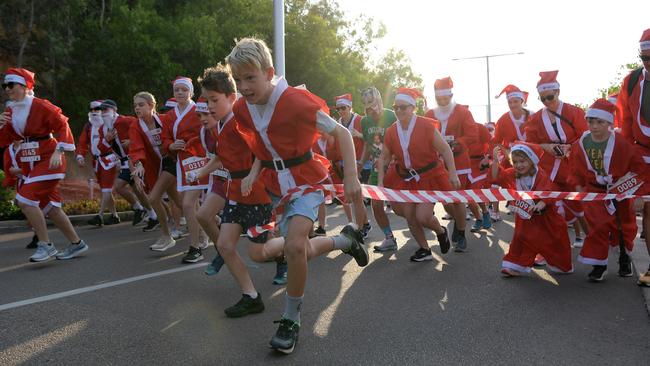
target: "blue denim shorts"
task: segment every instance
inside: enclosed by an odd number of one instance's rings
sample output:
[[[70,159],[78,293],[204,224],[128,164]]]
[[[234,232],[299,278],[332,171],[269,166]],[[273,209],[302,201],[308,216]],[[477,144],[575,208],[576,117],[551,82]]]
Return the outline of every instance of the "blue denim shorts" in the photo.
[[[317,191],[308,193],[285,204],[284,206],[284,210],[281,221],[278,223],[281,235],[286,237],[288,230],[288,225],[291,217],[298,215],[307,218],[312,221],[316,221],[318,216],[318,208],[324,201],[324,195],[323,191]],[[271,194],[271,197],[274,207],[281,198]]]

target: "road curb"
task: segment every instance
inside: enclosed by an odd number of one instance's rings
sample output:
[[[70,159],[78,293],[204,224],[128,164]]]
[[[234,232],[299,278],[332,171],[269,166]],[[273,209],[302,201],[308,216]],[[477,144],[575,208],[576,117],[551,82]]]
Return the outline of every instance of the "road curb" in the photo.
[[[638,281],[638,278],[647,270],[650,263],[650,258],[648,255],[646,248],[646,243],[641,240],[636,240],[631,256],[633,262],[634,268],[635,281]],[[645,301],[645,306],[649,316],[650,316],[650,287],[639,286]]]
[[[29,231],[30,229],[25,220],[9,220],[5,221],[0,221],[0,234],[7,234],[12,233]],[[85,215],[70,215],[69,218],[73,226],[86,226],[88,221],[97,214],[87,214]],[[133,211],[125,211],[117,213],[121,221],[129,221],[133,219]],[[47,220],[48,228],[53,227],[53,223],[49,220]],[[105,213],[104,217],[105,219],[109,216]]]

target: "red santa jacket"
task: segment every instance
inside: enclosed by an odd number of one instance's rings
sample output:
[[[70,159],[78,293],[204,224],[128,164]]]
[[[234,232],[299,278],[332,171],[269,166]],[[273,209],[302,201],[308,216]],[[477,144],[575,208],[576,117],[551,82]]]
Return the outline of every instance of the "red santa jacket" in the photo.
[[[646,164],[644,164],[640,155],[635,153],[635,147],[624,139],[622,135],[612,132],[605,149],[603,159],[603,165],[606,175],[602,176],[598,174],[589,161],[584,145],[584,139],[591,133],[587,131],[573,144],[571,159],[572,165],[571,183],[575,186],[582,186],[586,192],[607,192],[607,185],[615,183],[629,172],[636,173],[642,179],[646,168]],[[640,190],[645,191],[650,182],[644,182]]]
[[[435,113],[435,109],[430,110],[425,113],[425,116],[434,120],[437,128],[446,140],[458,143],[457,145],[452,147],[457,173],[458,175],[467,174],[471,172],[468,148],[478,141],[478,130],[474,119],[467,106],[456,104],[454,109],[450,114],[446,123],[438,120]]]
[[[235,104],[233,110],[235,117],[238,122],[237,127],[242,134],[247,144],[258,159],[265,161],[280,159],[286,160],[300,157],[309,152],[318,135],[316,124],[317,113],[323,107],[305,90],[289,87],[284,79],[280,79],[274,89],[265,109],[264,116],[260,116],[256,106],[248,106],[245,98],[240,98]],[[327,168],[316,158],[310,160],[279,172],[274,169],[264,168],[261,174],[266,189],[278,196],[284,195],[288,190],[297,186],[307,185],[312,186],[320,183],[327,178],[328,174]]]
[[[19,168],[19,165],[16,159],[18,151],[17,150],[12,143],[6,147],[4,152],[3,163],[3,169],[5,177],[2,183],[2,187],[15,187],[19,182],[18,177],[11,172],[11,168]]]
[[[635,143],[640,146],[644,161],[650,165],[650,122],[644,119],[640,112],[641,108],[641,99],[644,82],[648,76],[648,72],[644,69],[639,78],[638,82],[634,87],[631,95],[628,95],[628,85],[630,82],[630,74],[624,78],[619,95],[617,99],[617,108],[622,112],[620,117],[621,129],[622,134],[630,143]]]
[[[353,130],[362,133],[361,122],[362,117],[356,113],[352,113],[350,123],[344,123],[340,118],[339,122],[344,126],[352,133]],[[365,143],[362,137],[353,137],[353,141],[354,143],[356,160],[358,161],[362,158],[363,150]]]
[[[104,137],[107,129],[102,126],[94,129],[90,123],[86,123],[83,128],[79,136],[77,146],[77,155],[84,157],[89,151],[93,160],[98,156],[102,156],[114,153],[111,145]]]
[[[192,103],[191,105],[187,106],[182,113],[179,111],[177,106],[162,116],[161,119],[163,122],[162,145],[162,150],[164,154],[168,154],[174,156],[176,152],[169,152],[169,145],[176,140],[182,140],[186,142],[193,138],[198,137],[202,124],[197,114],[195,105]]]
[[[129,135],[130,142],[129,151],[129,158],[134,165],[139,161],[143,164],[145,171],[144,181],[147,188],[152,189],[160,173],[162,157],[161,149],[162,147],[162,123],[157,115],[153,115],[155,127],[150,130],[144,121],[140,119],[132,125]]]
[[[560,102],[560,106],[556,112],[571,123],[569,123],[553,115],[557,132],[556,132],[545,108],[541,109],[532,116],[525,129],[527,142],[537,144],[545,144],[549,143],[564,144],[573,144],[588,128],[584,111],[580,108],[567,103]],[[567,157],[559,158],[551,154],[544,152],[542,156],[539,164],[544,170],[548,172],[550,179],[554,182],[560,184],[566,184],[571,173],[570,163]]]
[[[494,136],[491,141],[493,145],[499,144],[508,148],[513,141],[526,141],[526,136],[525,131],[528,121],[532,117],[530,113],[523,115],[521,125],[518,126],[512,113],[509,111],[501,116],[496,123],[495,132]]]
[[[49,169],[51,155],[58,148],[62,148],[67,151],[75,151],[74,139],[68,124],[68,119],[58,107],[43,99],[32,97],[27,97],[20,103],[10,102],[9,106],[13,119],[0,129],[0,141],[4,147],[16,140],[24,140],[19,153],[18,160],[25,175],[25,183],[57,179],[64,179],[66,167],[64,156],[62,163],[59,168]]]

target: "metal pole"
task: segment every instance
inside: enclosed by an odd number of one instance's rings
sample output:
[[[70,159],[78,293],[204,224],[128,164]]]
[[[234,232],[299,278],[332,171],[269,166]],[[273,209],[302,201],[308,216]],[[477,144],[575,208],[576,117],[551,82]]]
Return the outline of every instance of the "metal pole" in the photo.
[[[279,76],[285,76],[285,44],[284,35],[285,31],[284,24],[284,0],[274,0],[273,5],[274,9],[273,13],[274,25],[274,52],[275,74]]]
[[[484,58],[486,59],[487,73],[487,119],[487,123],[491,122],[491,101],[490,80],[490,74],[489,59],[489,55]]]

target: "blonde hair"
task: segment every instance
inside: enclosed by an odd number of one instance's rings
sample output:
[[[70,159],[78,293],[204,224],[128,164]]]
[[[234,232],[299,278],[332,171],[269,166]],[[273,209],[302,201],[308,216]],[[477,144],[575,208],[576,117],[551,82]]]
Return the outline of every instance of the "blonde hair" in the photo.
[[[520,150],[515,150],[510,152],[510,162],[514,167],[513,161],[513,157],[517,156],[515,157],[523,158],[530,162],[531,166],[530,170],[524,175],[523,176],[532,176],[536,173],[537,169],[536,166],[529,156],[524,152]],[[522,176],[522,175],[516,174],[516,178],[518,178]]]
[[[151,105],[153,110],[155,111],[156,107],[156,100],[154,96],[150,93],[145,91],[141,91],[141,92],[136,93],[133,98],[134,100],[138,98],[144,99],[149,105]]]
[[[244,38],[237,41],[236,44],[229,55],[225,59],[226,63],[234,72],[243,67],[252,66],[264,72],[273,66],[272,56],[269,48],[264,41],[256,38]]]

